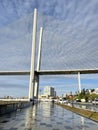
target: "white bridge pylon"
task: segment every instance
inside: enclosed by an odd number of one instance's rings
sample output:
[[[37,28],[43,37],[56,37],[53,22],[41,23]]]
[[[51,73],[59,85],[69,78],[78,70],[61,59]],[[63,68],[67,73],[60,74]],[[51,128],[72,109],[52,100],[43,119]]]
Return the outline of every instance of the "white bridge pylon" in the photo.
[[[73,74],[77,74],[78,76],[78,80],[79,92],[81,92],[81,83],[80,74],[98,74],[98,68],[92,69],[81,69],[65,70],[40,70],[41,56],[42,42],[42,38],[43,30],[41,26],[40,31],[39,44],[38,57],[37,66],[37,70],[33,69],[35,68],[35,58],[36,42],[36,37],[37,21],[37,9],[34,9],[34,13],[33,26],[32,43],[32,47],[31,62],[31,66],[30,71],[26,70],[28,71],[24,70],[26,71],[0,71],[0,75],[4,76],[9,75],[7,76],[16,75],[30,75],[29,90],[29,94],[28,98],[29,100],[33,100],[35,96],[37,99],[38,97],[39,81],[39,76],[42,75],[62,75]]]

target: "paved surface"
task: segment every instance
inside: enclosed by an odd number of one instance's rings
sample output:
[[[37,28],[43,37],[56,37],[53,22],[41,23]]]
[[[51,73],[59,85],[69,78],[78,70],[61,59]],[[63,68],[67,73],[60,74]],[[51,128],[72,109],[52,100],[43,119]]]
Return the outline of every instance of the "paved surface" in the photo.
[[[51,104],[47,102],[42,102],[44,103],[41,103],[32,107],[30,107],[21,111],[19,111],[15,113],[10,114],[0,117],[0,130],[98,130],[98,123],[94,122],[90,120],[80,116],[76,114],[71,112],[64,109],[59,106],[54,105],[56,104]]]

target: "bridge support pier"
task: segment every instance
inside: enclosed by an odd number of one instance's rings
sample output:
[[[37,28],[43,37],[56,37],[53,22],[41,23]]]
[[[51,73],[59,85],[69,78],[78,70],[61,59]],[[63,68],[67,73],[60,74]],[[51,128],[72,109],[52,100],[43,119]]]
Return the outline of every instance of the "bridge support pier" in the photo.
[[[81,93],[81,81],[80,76],[80,72],[78,72],[78,81],[79,93]]]
[[[39,75],[35,75],[35,83],[34,92],[34,96],[37,100],[38,99],[38,95],[39,87]]]

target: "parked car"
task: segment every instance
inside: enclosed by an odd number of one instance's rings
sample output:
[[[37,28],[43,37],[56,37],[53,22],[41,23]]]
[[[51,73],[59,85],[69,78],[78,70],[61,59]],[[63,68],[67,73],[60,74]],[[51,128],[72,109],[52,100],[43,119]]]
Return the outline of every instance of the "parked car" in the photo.
[[[93,100],[92,103],[93,105],[97,105],[98,103],[98,98],[95,98],[94,102]]]
[[[67,103],[68,103],[68,100],[65,100],[61,99],[60,98],[59,103],[64,103],[62,104]]]

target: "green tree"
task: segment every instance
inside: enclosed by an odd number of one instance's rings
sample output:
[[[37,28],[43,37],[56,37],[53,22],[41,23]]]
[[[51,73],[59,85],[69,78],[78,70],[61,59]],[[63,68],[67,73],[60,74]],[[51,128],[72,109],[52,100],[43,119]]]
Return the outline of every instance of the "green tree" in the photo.
[[[95,100],[95,98],[98,98],[98,94],[93,94],[95,93],[89,95],[89,97],[90,100]]]

